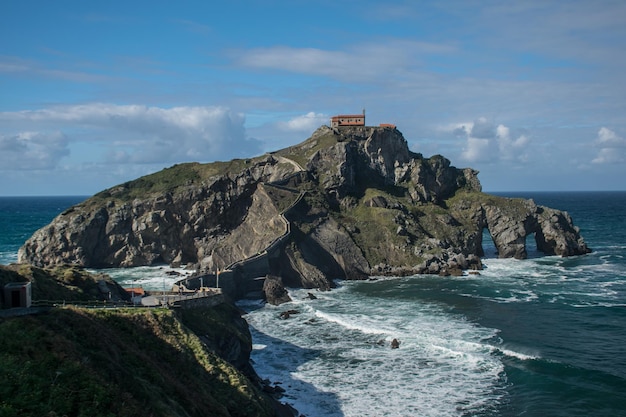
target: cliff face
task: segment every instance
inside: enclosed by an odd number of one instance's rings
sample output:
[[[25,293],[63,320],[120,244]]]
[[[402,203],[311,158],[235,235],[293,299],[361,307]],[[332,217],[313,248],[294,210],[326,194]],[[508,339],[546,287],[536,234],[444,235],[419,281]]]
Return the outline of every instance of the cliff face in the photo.
[[[180,165],[150,176],[104,191],[59,215],[50,225],[38,231],[19,251],[20,262],[26,261],[41,266],[66,262],[91,267],[136,266],[160,263],[181,264],[201,262],[208,267],[222,267],[264,249],[268,242],[283,233],[284,225],[276,219],[279,210],[261,184],[293,173],[294,165],[282,163],[269,156],[253,161],[237,161],[219,170],[194,164]],[[170,181],[180,182],[169,188]]]
[[[188,329],[189,324],[177,317],[175,311],[162,309],[129,309],[121,310],[58,308],[42,314],[0,320],[0,356],[3,366],[0,372],[0,389],[3,394],[2,415],[13,416],[83,415],[96,416],[208,416],[237,417],[291,415],[277,413],[278,403],[263,392],[255,382],[258,376],[248,377],[220,356],[220,352],[209,345],[213,338],[203,336],[199,337]],[[234,323],[220,321],[225,337],[237,340],[233,333]],[[195,313],[212,315],[212,311],[204,310]]]
[[[68,262],[93,267],[150,265],[156,263],[193,264],[200,271],[213,271],[258,254],[268,254],[263,272],[281,277],[286,285],[329,288],[335,278],[357,279],[382,274],[443,273],[456,269],[481,268],[483,229],[488,229],[501,257],[526,258],[525,237],[534,235],[539,249],[549,255],[569,256],[587,253],[588,248],[567,213],[537,205],[532,201],[496,197],[482,193],[476,170],[454,168],[444,156],[425,157],[410,151],[402,134],[397,129],[373,127],[330,128],[323,126],[301,144],[256,158],[225,163],[179,165],[102,192],[60,215],[49,225],[35,233],[19,251],[19,260],[41,265]]]
[[[241,416],[293,417],[294,411],[266,392],[271,387],[262,383],[251,364],[252,339],[247,323],[238,308],[226,302],[213,306],[173,309],[151,308],[90,308],[102,301],[117,304],[130,299],[126,291],[106,275],[90,273],[76,266],[58,265],[52,268],[40,268],[25,264],[12,264],[7,266],[0,265],[0,286],[10,282],[31,282],[33,304],[67,303],[66,307],[40,308],[27,314],[3,314],[0,318],[0,386],[3,416],[54,416],[58,415],[119,416]],[[91,306],[80,308],[75,304]]]

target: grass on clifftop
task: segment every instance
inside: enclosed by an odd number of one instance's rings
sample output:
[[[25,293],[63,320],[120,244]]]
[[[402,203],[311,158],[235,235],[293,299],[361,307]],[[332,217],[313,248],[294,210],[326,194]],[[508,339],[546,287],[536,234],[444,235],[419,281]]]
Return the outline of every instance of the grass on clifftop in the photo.
[[[155,416],[181,417],[208,416],[241,417],[274,415],[269,401],[250,380],[216,353],[221,340],[236,341],[245,347],[252,344],[234,306],[223,304],[212,308],[198,308],[179,314],[173,310],[156,308],[87,309],[74,307],[54,308],[37,315],[0,318],[0,417],[81,416],[89,417],[110,416]],[[68,266],[43,269],[21,264],[0,267],[0,283],[32,281],[34,301],[45,299],[94,300],[91,290],[97,281],[96,277],[79,268]],[[207,344],[203,343],[194,331],[200,332]]]
[[[144,199],[148,197],[170,191],[174,191],[178,188],[198,184],[211,178],[212,177],[231,173],[235,174],[242,171],[246,166],[253,163],[254,159],[233,159],[235,160],[225,162],[219,161],[205,164],[195,163],[185,163],[176,165],[105,190],[95,195],[95,199],[105,199],[114,198],[123,201],[131,201],[136,198]]]
[[[334,134],[330,129],[322,134],[314,135],[303,143],[278,151],[277,154],[293,160],[303,167],[306,167],[309,160],[318,150],[331,147],[338,142],[338,136]]]
[[[23,282],[30,281],[32,285],[32,301],[48,300],[53,301],[83,301],[98,300],[102,298],[98,285],[98,280],[103,279],[119,289],[118,294],[122,299],[125,295],[121,287],[118,287],[107,275],[94,275],[79,267],[71,265],[59,265],[49,268],[41,268],[26,264],[13,264],[5,266],[0,264],[0,287],[10,282]]]
[[[67,308],[53,310],[46,314],[0,320],[0,416],[137,416],[141,415],[162,416],[272,416],[271,407],[245,377],[229,364],[204,347],[200,340],[177,319],[172,311],[163,309],[92,310]]]

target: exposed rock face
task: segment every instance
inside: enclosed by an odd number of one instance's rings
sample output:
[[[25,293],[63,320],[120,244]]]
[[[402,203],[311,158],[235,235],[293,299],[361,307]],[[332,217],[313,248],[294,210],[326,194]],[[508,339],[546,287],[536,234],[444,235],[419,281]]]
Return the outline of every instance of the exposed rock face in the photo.
[[[288,293],[284,286],[280,277],[268,276],[264,282],[263,290],[267,302],[273,305],[279,305],[291,301],[291,298]]]
[[[240,172],[221,174],[181,187],[174,192],[169,190],[153,194],[148,190],[143,198],[127,198],[135,183],[128,183],[103,192],[61,214],[48,226],[35,233],[26,245],[20,249],[19,259],[41,266],[62,263],[71,263],[89,267],[127,267],[162,263],[175,264],[199,263],[208,269],[220,268],[263,250],[269,242],[284,233],[284,225],[278,218],[278,211],[261,183],[292,174],[295,168],[290,164],[279,163],[275,158],[269,156],[247,166]],[[197,164],[170,168],[194,170]]]
[[[233,365],[250,377],[256,377],[256,374],[250,363],[250,354],[252,350],[252,339],[248,325],[241,315],[241,311],[229,303],[223,303],[211,308],[194,308],[178,310],[178,316],[205,344],[208,348]]]
[[[61,214],[49,225],[35,233],[19,251],[19,260],[41,265],[69,262],[91,267],[150,265],[155,263],[192,264],[202,273],[228,268],[223,276],[232,278],[230,289],[235,296],[243,292],[235,289],[246,277],[272,275],[281,277],[285,285],[327,289],[333,287],[333,279],[360,279],[373,275],[401,275],[421,273],[456,273],[462,269],[481,269],[483,229],[488,229],[501,257],[526,258],[526,236],[534,234],[539,250],[551,255],[570,256],[590,252],[567,213],[539,206],[530,201],[497,197],[482,193],[476,170],[454,168],[447,159],[439,155],[428,158],[410,151],[402,134],[397,129],[370,127],[331,128],[323,126],[301,144],[254,159],[224,163],[179,165],[105,191]]]
[[[499,205],[483,204],[484,214],[483,220],[490,232],[500,258],[510,258],[525,259],[527,255],[526,248],[526,237],[534,235],[538,249],[547,255],[570,256],[588,253],[589,250],[581,236],[578,228],[574,226],[571,217],[565,212],[536,205],[532,200],[515,202],[515,209],[511,209],[510,204],[503,204],[502,199]],[[515,200],[503,199],[511,201]]]

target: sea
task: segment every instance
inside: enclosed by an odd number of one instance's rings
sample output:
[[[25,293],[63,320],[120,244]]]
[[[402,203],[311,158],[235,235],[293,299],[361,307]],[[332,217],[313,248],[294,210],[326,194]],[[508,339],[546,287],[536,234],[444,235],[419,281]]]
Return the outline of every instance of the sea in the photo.
[[[488,233],[484,234],[484,268],[479,274],[448,277],[421,275],[406,277],[373,277],[366,281],[336,281],[337,288],[327,292],[303,289],[290,289],[291,302],[275,307],[256,300],[240,301],[253,336],[252,360],[258,375],[285,390],[282,400],[309,417],[430,416],[626,416],[626,192],[527,192],[523,193],[493,193],[504,196],[531,198],[538,204],[568,211],[592,251],[587,255],[565,258],[541,255],[529,237],[529,260],[498,259]],[[0,197],[0,263],[16,262],[18,248],[37,229],[43,226],[59,213],[86,197]],[[161,289],[174,280],[166,266],[109,271],[123,285],[140,285],[148,289]],[[391,349],[392,339],[400,341],[399,349]],[[282,311],[293,310],[287,319],[280,318]]]

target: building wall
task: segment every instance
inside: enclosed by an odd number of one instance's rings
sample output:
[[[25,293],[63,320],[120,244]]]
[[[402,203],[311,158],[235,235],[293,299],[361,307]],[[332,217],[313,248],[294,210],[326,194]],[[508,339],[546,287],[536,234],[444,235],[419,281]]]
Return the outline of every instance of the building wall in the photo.
[[[4,286],[4,305],[6,308],[25,307],[31,307],[32,300],[31,291],[31,282],[19,282],[17,283],[9,283]]]
[[[211,296],[194,298],[186,299],[178,303],[184,309],[195,308],[208,307],[212,307],[216,306],[225,302],[225,297],[221,294],[216,294]]]
[[[348,126],[365,126],[365,117],[364,113],[359,115],[343,115],[333,116],[331,119],[331,127]]]

